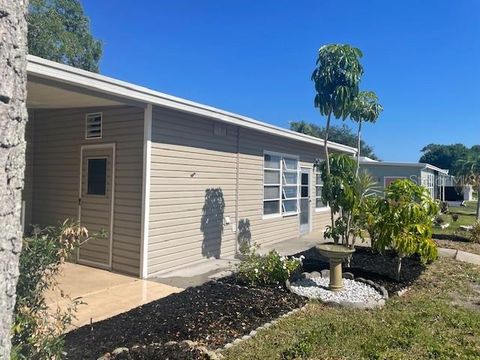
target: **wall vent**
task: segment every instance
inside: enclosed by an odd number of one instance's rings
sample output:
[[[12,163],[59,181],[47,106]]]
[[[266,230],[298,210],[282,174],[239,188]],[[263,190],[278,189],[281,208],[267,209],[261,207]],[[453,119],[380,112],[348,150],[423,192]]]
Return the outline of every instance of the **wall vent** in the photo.
[[[102,138],[102,113],[93,113],[91,114],[87,114],[86,117],[86,133],[85,138],[88,139],[95,139]]]

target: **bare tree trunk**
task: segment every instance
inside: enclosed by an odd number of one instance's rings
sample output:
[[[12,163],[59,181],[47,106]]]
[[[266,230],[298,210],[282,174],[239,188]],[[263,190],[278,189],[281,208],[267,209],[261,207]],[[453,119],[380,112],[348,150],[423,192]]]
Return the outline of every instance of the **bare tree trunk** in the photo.
[[[0,289],[0,359],[10,359],[10,331],[15,300],[15,293],[18,276],[18,263],[22,240],[21,215],[21,200],[24,176],[25,156],[25,146],[24,135],[27,118],[26,103],[26,73],[27,31],[26,15],[28,0],[0,0],[0,151]]]
[[[327,175],[330,175],[329,153],[328,150],[328,142],[330,126],[331,118],[331,111],[327,116],[327,120],[325,132],[324,143],[324,149],[326,165]]]
[[[479,185],[476,190],[477,190],[477,197],[476,214],[476,220],[479,221],[480,221],[480,185]],[[478,181],[477,179],[478,182],[480,179],[480,177],[477,177]]]
[[[396,280],[400,282],[401,276],[402,260],[404,256],[404,255],[399,253],[397,259],[396,277]]]
[[[356,177],[358,177],[359,173],[360,162],[361,142],[361,135],[362,121],[360,120],[359,122],[357,136],[357,158],[356,173]]]
[[[329,177],[331,172],[330,171],[329,155],[328,148],[328,140],[330,127],[331,117],[331,111],[327,116],[327,120],[325,132],[324,143],[324,150],[326,165],[327,176]],[[334,212],[331,206],[330,209],[331,224],[332,232],[335,227]],[[337,244],[338,243],[338,239],[333,241]]]

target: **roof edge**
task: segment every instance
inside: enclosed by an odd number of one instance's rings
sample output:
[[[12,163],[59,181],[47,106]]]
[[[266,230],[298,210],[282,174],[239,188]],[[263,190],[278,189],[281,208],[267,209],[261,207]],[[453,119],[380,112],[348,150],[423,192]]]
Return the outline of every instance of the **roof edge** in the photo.
[[[311,136],[300,133],[234,113],[173,96],[130,83],[63,64],[48,60],[32,55],[28,55],[27,73],[33,75],[54,80],[113,95],[154,105],[170,108],[203,116],[236,125],[291,139],[316,145],[323,146],[324,139]],[[357,149],[349,146],[329,141],[328,148],[348,153],[355,154]]]
[[[444,173],[444,174],[448,174],[449,170],[439,168],[433,165],[426,163],[420,163],[398,162],[391,162],[377,161],[373,162],[369,161],[362,161],[359,163],[363,165],[382,166],[405,166],[416,167],[427,168]]]

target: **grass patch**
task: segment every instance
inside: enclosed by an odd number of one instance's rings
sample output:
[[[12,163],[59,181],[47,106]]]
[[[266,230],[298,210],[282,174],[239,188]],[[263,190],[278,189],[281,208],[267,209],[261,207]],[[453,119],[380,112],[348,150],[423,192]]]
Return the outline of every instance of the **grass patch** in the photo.
[[[449,223],[450,225],[448,228],[442,229],[438,227],[434,227],[434,234],[447,235],[454,235],[462,237],[468,239],[468,232],[460,229],[460,226],[465,225],[471,225],[475,222],[476,218],[476,201],[471,201],[466,203],[467,207],[450,207],[448,214],[443,214],[439,216],[444,220],[444,223]],[[453,221],[452,217],[453,213],[458,215],[458,221]]]
[[[259,333],[257,337],[233,347],[224,353],[227,359],[411,359],[475,359],[480,352],[480,306],[478,302],[480,283],[480,267],[457,262],[447,259],[442,259],[430,265],[405,296],[392,298],[383,309],[372,311],[328,307],[316,302],[311,302],[306,311],[279,321],[277,325]]]

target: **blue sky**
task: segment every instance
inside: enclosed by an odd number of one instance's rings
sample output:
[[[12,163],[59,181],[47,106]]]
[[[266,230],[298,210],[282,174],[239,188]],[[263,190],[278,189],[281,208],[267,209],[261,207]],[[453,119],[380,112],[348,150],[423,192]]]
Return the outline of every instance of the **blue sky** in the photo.
[[[284,127],[292,120],[303,120],[323,125],[325,121],[313,106],[314,89],[310,79],[319,46],[330,43],[349,43],[360,48],[364,54],[362,61],[365,71],[361,88],[377,92],[385,109],[377,124],[365,126],[364,137],[381,159],[396,161],[417,161],[422,147],[429,143],[464,143],[469,146],[480,143],[480,1],[476,0],[331,1],[243,0],[169,0],[136,1],[134,7],[131,0],[81,0],[90,19],[94,35],[104,42],[104,54],[101,64],[101,73],[155,89],[163,92],[235,112]]]

